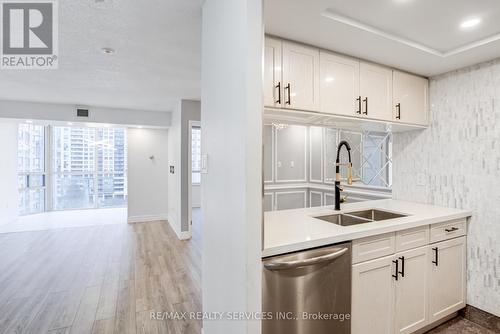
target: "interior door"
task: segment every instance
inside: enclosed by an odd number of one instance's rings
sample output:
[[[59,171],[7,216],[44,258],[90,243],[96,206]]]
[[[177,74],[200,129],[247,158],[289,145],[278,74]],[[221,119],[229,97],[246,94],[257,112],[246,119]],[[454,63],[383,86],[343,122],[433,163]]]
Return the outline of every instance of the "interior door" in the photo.
[[[428,277],[427,273],[428,263],[428,247],[426,246],[397,254],[399,274],[396,284],[395,297],[396,322],[395,326],[396,332],[402,334],[411,333],[423,327],[427,324],[428,292]]]
[[[392,107],[392,70],[384,67],[372,64],[361,62],[360,67],[360,91],[362,98],[362,112],[365,117],[380,120],[391,121],[393,116]]]
[[[275,39],[266,37],[265,41],[264,58],[264,105],[272,107],[280,107],[283,100],[283,96],[282,77],[282,41]]]
[[[430,287],[429,291],[430,307],[430,312],[429,323],[442,318],[465,307],[466,289],[466,236],[429,245],[431,258],[428,262],[430,277]]]
[[[294,43],[288,42],[283,42],[283,74],[284,96],[284,107],[294,109],[319,111],[319,50]]]
[[[401,122],[422,125],[428,125],[428,79],[395,70],[393,72],[393,89],[394,99],[393,103],[394,107],[394,119]]]
[[[360,64],[359,60],[341,56],[332,53],[320,51],[320,80],[321,112],[334,114],[351,116],[356,115],[361,115],[361,101],[359,97],[359,92]]]
[[[353,265],[352,280],[352,297],[351,324],[352,334],[382,334],[393,333],[394,319],[394,287],[395,281],[392,276],[395,270],[394,263],[395,257],[392,255],[386,257]]]

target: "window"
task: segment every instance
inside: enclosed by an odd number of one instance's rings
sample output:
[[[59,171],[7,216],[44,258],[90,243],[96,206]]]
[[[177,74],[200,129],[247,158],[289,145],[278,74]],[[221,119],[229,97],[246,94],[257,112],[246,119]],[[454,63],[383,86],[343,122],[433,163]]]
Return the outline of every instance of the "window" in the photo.
[[[18,177],[19,199],[19,215],[25,215],[43,212],[45,208],[45,130],[44,126],[31,124],[20,124],[18,128]]]
[[[201,128],[198,126],[193,126],[191,129],[191,144],[192,166],[192,184],[196,185],[201,183]]]
[[[46,127],[30,124],[19,124],[18,141],[19,209],[21,215],[36,213],[52,210],[79,209],[126,206],[128,194],[127,187],[127,146],[126,129],[120,128],[95,128],[50,126]]]
[[[115,128],[100,128],[54,127],[53,134],[53,206],[55,210],[125,206],[127,198],[127,173],[126,168],[127,164],[126,133],[125,129]]]

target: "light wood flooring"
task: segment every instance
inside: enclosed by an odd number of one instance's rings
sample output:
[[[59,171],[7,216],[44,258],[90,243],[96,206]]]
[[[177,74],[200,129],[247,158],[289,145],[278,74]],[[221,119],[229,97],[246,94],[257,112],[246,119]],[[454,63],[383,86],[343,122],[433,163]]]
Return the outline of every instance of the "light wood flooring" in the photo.
[[[159,333],[200,334],[202,322],[187,320],[150,320],[150,312],[201,311],[201,257],[200,212],[194,211],[193,238],[189,241],[179,241],[167,222],[155,222],[139,224],[120,224],[29,232],[0,234],[0,333],[52,333],[108,333],[117,334],[140,333]]]

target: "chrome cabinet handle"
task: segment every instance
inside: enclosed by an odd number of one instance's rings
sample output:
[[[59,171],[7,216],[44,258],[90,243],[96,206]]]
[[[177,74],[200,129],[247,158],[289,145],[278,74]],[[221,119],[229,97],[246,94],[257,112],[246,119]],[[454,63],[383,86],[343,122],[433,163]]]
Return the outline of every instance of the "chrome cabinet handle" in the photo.
[[[445,229],[445,231],[449,233],[449,232],[453,232],[459,230],[459,228],[457,227],[453,227],[449,229]]]
[[[290,261],[283,261],[285,262],[277,261],[264,264],[264,267],[269,270],[283,270],[303,267],[331,261],[345,254],[348,250],[348,248],[343,248],[329,254],[302,260]]]
[[[361,114],[362,113],[361,108],[362,110],[361,103],[361,98],[362,100],[361,96],[358,96],[358,98],[356,98],[356,100],[358,104],[358,110],[356,110],[357,115],[358,114]]]
[[[364,97],[366,98],[362,101],[365,103],[365,112],[364,110],[363,114],[368,115],[368,97]]]
[[[396,105],[397,112],[396,119],[399,119],[400,121],[401,117],[401,104],[399,103],[397,104]]]
[[[275,101],[275,103],[280,104],[281,104],[281,82],[278,82],[277,86],[274,87],[278,89],[278,99],[279,100]]]

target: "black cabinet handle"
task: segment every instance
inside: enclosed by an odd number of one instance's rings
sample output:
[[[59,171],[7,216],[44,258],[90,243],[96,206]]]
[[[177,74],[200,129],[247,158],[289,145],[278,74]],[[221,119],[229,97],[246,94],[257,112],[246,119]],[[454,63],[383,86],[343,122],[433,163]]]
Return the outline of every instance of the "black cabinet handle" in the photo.
[[[398,270],[399,265],[399,261],[398,260],[394,260],[391,262],[395,263],[396,267],[395,265],[395,275],[392,275],[393,279],[394,277],[396,281],[398,280],[399,268]]]
[[[285,103],[289,105],[291,105],[291,91],[290,84],[289,82],[285,88],[288,92],[288,99]]]
[[[364,110],[363,114],[368,115],[368,97],[366,97],[363,101],[365,104],[365,112]]]
[[[402,277],[405,277],[405,258],[406,257],[402,256],[398,258],[401,260],[402,263],[402,267],[400,272],[399,270],[399,275],[400,273]]]
[[[453,227],[449,229],[445,229],[446,232],[453,232],[459,230],[459,228],[457,227]]]
[[[279,100],[275,101],[275,103],[280,104],[281,104],[281,82],[278,82],[277,86],[274,87],[278,89],[278,99]]]
[[[361,103],[361,97],[360,95],[357,99],[356,97],[356,100],[358,104],[358,110],[356,110],[357,115],[358,114],[361,114],[361,108],[362,110]]]
[[[397,111],[396,119],[399,119],[400,121],[401,117],[401,106],[399,102],[397,105],[396,103],[396,107]]]
[[[431,262],[434,264],[437,266],[438,266],[438,262],[439,258],[438,251],[439,253],[438,247],[432,248],[433,251],[435,251],[435,260]]]

